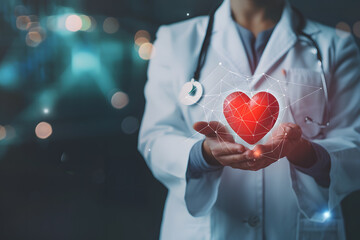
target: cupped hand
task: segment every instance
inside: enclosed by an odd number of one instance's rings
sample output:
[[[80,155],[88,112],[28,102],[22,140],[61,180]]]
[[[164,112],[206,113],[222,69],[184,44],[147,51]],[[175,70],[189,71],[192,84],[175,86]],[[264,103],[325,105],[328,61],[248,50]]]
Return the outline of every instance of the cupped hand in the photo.
[[[253,162],[252,151],[242,145],[235,142],[233,137],[224,125],[219,122],[215,121],[206,122],[200,121],[202,122],[197,122],[192,126],[196,131],[206,136],[202,147],[204,157],[207,162],[212,165],[218,165],[229,166],[235,168],[246,170],[259,170],[258,166]]]
[[[256,145],[252,151],[253,156],[256,162],[261,162],[263,168],[264,168],[284,157],[287,157],[289,161],[293,163],[298,166],[307,167],[313,164],[315,158],[316,159],[314,151],[310,143],[306,140],[302,138],[302,133],[301,128],[297,125],[293,123],[281,123],[274,131],[268,141],[263,145]]]

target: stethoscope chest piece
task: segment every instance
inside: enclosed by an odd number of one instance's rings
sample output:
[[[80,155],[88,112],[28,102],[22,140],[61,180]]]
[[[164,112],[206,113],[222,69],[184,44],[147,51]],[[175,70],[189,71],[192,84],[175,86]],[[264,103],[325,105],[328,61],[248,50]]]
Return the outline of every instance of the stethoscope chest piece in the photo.
[[[202,96],[203,94],[203,88],[201,84],[193,79],[192,78],[190,82],[186,82],[181,89],[179,96],[179,98],[178,96],[180,102],[185,105],[192,105],[198,102]]]

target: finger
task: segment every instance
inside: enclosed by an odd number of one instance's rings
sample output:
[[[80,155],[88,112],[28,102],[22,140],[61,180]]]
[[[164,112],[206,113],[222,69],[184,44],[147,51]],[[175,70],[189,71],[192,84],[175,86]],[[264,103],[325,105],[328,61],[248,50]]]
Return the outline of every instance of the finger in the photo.
[[[301,138],[302,134],[301,128],[297,125],[294,124],[294,126],[291,126],[289,130],[287,130],[287,137],[286,137],[287,139],[296,140]]]
[[[260,169],[265,168],[272,164],[273,162],[274,164],[274,161],[268,160],[267,160],[263,158],[264,159],[259,160],[259,167]]]
[[[280,135],[284,136],[284,138],[291,139],[298,139],[301,137],[302,133],[301,129],[297,124],[291,123],[284,123],[279,126],[280,130],[278,133]]]
[[[244,152],[244,154],[246,158],[246,159],[251,160],[255,159],[254,151],[252,150],[248,150]]]
[[[253,151],[253,155],[255,159],[264,161],[265,162],[270,162],[270,164],[275,161],[279,159],[281,154],[281,146],[279,145],[275,146],[272,144],[265,145],[267,144],[263,145],[256,145],[252,151]],[[268,166],[269,164],[265,165]]]
[[[233,136],[230,133],[227,129],[222,123],[215,121],[206,122],[202,121],[200,121],[195,123],[194,122],[193,128],[198,132],[208,137],[219,137],[225,141],[234,142]]]
[[[218,161],[222,163],[222,165],[227,166],[231,166],[233,164],[245,163],[249,161],[248,157],[247,159],[245,155],[245,154],[241,153],[243,154],[236,154],[224,155],[220,157],[218,157]]]
[[[269,157],[265,154],[272,153],[272,151],[269,151],[269,146],[265,145],[256,145],[253,150],[252,150],[255,161],[260,163],[257,166],[260,168],[264,168],[270,165],[273,161],[271,159],[267,158]]]
[[[258,159],[248,160],[250,161],[246,162],[247,166],[244,167],[244,163],[233,164],[232,168],[233,167],[238,168],[246,170],[258,171],[259,170],[267,167],[277,161],[274,161],[266,156],[262,156],[262,157]]]
[[[212,136],[210,135],[214,134],[214,130],[210,128],[209,124],[208,122],[200,121],[199,122],[195,122],[193,126],[193,129],[202,134],[206,136]]]
[[[267,151],[267,147],[264,145],[259,145],[261,144],[257,145],[253,148],[252,153],[253,157],[256,159],[260,159],[263,153],[265,153]]]
[[[243,145],[235,143],[225,142],[221,142],[212,147],[211,151],[214,157],[219,157],[224,155],[244,153],[246,150],[246,149]]]
[[[256,145],[252,151],[253,153],[253,157],[256,159],[261,159],[265,157],[270,158],[274,157],[272,156],[277,156],[277,155],[281,149],[281,144],[277,143],[272,143],[272,144]]]

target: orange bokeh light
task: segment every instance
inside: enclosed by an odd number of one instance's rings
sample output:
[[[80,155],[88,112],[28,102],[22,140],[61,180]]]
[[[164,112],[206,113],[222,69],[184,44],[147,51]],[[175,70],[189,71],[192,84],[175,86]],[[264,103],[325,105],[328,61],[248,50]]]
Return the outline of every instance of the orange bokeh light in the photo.
[[[49,123],[45,122],[41,122],[36,126],[35,131],[35,133],[37,137],[41,139],[45,139],[51,136],[53,131],[52,128],[52,127]]]
[[[16,25],[18,29],[22,30],[26,30],[28,25],[30,22],[31,21],[29,17],[27,16],[21,16],[17,17],[16,21]]]
[[[145,30],[140,30],[136,32],[134,39],[135,43],[136,43],[138,38],[143,38],[147,39],[147,42],[150,42],[151,38],[150,33]]]
[[[141,45],[138,51],[140,58],[145,59],[143,60],[147,60],[151,59],[151,57],[155,54],[155,50],[154,46],[150,43],[145,43]]]

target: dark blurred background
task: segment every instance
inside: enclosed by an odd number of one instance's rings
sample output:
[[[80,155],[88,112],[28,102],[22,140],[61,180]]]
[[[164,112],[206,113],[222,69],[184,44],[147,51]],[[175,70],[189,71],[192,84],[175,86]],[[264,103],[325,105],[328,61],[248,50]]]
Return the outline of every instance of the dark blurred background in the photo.
[[[146,70],[150,54],[153,49],[152,45],[158,26],[206,14],[219,0],[180,1],[158,0],[76,0],[2,0],[0,6],[0,240],[32,239],[75,240],[150,239],[158,239],[166,188],[154,179],[137,150],[137,136],[144,105],[143,88],[146,81]],[[293,2],[305,15],[328,25],[352,32],[359,43],[360,29],[360,1],[310,0]],[[359,193],[354,193],[342,202],[346,221],[346,228],[349,239],[360,239],[359,229],[360,201]]]

